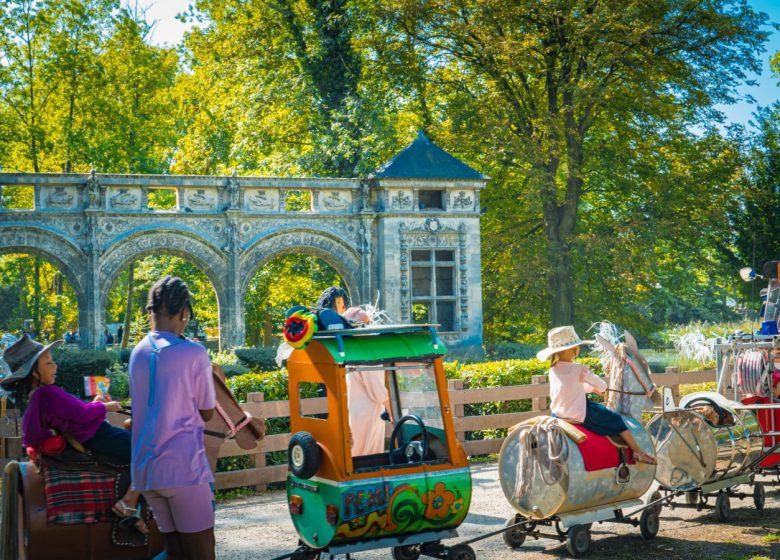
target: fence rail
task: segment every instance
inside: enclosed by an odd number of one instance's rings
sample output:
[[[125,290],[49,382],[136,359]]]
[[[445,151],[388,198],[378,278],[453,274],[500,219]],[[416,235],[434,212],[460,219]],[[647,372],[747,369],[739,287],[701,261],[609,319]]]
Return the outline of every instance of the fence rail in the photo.
[[[475,431],[505,429],[529,418],[548,413],[549,386],[546,375],[532,376],[532,384],[475,389],[464,389],[462,380],[450,380],[448,384],[456,434],[467,455],[472,456],[499,452],[504,438],[466,440],[466,433]],[[286,451],[291,433],[281,433],[266,436],[255,450],[243,450],[232,440],[225,442],[220,449],[219,457],[251,456],[252,468],[216,473],[216,486],[219,490],[248,486],[264,489],[267,484],[285,481],[288,465],[267,465],[267,453]],[[0,419],[0,465],[12,458],[18,458],[21,453],[20,423],[17,418],[2,414]],[[675,396],[679,396],[679,389],[681,385],[715,382],[715,370],[678,373],[675,368],[667,368],[666,372],[651,375],[657,385],[671,387]],[[242,408],[258,419],[289,418],[289,401],[264,401],[263,393],[249,393]],[[506,402],[531,400],[531,411],[483,415],[466,415],[465,410],[466,405],[494,402]],[[327,412],[326,398],[305,399],[306,414],[314,414]],[[112,414],[110,420],[120,422],[127,417]]]
[[[456,434],[467,455],[472,456],[499,452],[504,438],[496,438],[477,440],[466,440],[466,432],[508,428],[526,419],[548,413],[549,386],[546,375],[533,376],[531,384],[477,389],[464,389],[462,380],[450,380],[448,384]],[[229,457],[249,455],[254,458],[255,468],[216,473],[216,486],[219,490],[245,486],[255,486],[262,490],[269,483],[285,481],[288,465],[265,466],[266,460],[265,454],[280,451],[286,451],[291,433],[267,435],[260,443],[257,449],[243,450],[232,440],[225,443],[220,450],[219,457]],[[671,387],[675,397],[679,397],[679,386],[703,383],[716,381],[715,369],[681,373],[674,368],[667,368],[666,372],[653,374],[652,378],[657,385]],[[256,417],[268,419],[289,417],[289,401],[263,401],[263,393],[250,393],[242,407]],[[465,405],[504,401],[505,402],[531,400],[531,410],[526,412],[506,413],[481,416],[465,416]],[[327,412],[325,398],[307,399],[307,414]]]

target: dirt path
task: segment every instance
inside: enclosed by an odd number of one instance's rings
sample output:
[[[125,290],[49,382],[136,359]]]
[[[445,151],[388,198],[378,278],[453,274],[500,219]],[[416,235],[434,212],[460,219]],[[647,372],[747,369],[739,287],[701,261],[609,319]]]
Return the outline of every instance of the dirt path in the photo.
[[[653,560],[691,559],[699,560],[712,559],[736,560],[768,558],[780,559],[780,487],[767,487],[767,501],[765,511],[756,511],[752,499],[732,500],[732,520],[727,524],[718,522],[712,510],[699,512],[693,509],[664,509],[661,515],[660,532],[654,540],[647,541],[642,538],[638,529],[627,525],[608,523],[593,525],[593,542],[587,558],[594,560],[632,559]],[[218,504],[216,529],[218,560],[269,559],[295,548],[296,535],[288,515],[284,492],[273,492],[250,498]],[[461,539],[475,537],[500,527],[512,512],[497,482],[497,468],[495,463],[473,467],[474,496],[468,517],[459,530]],[[565,545],[551,540],[528,541],[514,552],[507,548],[499,535],[473,544],[478,560],[528,560],[566,557]],[[391,558],[390,551],[386,549],[352,555],[353,560],[386,560]]]

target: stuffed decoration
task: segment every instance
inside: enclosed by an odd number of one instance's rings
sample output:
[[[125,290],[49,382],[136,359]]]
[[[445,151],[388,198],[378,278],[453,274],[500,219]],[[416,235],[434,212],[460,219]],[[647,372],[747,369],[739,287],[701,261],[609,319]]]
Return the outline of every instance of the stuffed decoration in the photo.
[[[283,339],[292,347],[297,349],[304,348],[318,330],[317,319],[316,313],[311,309],[301,306],[295,306],[287,311],[285,323],[283,329]]]

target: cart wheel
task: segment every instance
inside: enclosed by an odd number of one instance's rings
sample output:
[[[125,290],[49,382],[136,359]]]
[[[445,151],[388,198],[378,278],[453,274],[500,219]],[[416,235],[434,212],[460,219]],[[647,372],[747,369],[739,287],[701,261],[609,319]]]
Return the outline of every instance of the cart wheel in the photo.
[[[465,544],[459,544],[449,548],[444,559],[448,560],[476,560],[476,556],[472,548]]]
[[[754,484],[753,491],[753,498],[754,504],[757,510],[763,510],[765,505],[766,493],[765,488],[763,484],[759,482]]]
[[[587,527],[583,525],[574,525],[568,530],[566,544],[567,549],[571,556],[578,558],[586,554],[589,549],[591,541],[590,533]]]
[[[509,548],[514,549],[519,548],[524,542],[526,538],[526,531],[524,526],[517,526],[503,532],[502,537],[504,542]],[[516,516],[510,516],[504,525],[508,527],[516,524],[518,521]]]
[[[715,507],[718,518],[720,521],[725,522],[729,520],[730,516],[730,502],[728,494],[725,492],[719,492],[715,503]]]
[[[662,499],[663,497],[660,491],[654,491],[650,498],[650,502],[654,502]],[[653,507],[654,511],[656,511],[659,516],[662,511],[663,505],[664,503],[660,502]]]
[[[655,538],[659,530],[659,525],[660,525],[658,513],[655,508],[650,508],[643,511],[640,517],[639,524],[642,537],[648,540]]]
[[[421,553],[420,545],[419,544],[415,545],[411,545],[392,547],[392,556],[393,560],[416,560],[420,557]]]
[[[304,479],[309,479],[316,473],[319,467],[320,459],[320,449],[314,437],[309,432],[297,432],[292,436],[288,445],[288,461],[289,467],[293,474],[298,477]]]
[[[687,504],[691,505],[695,505],[699,502],[699,498],[698,491],[689,491],[685,493],[685,500]]]
[[[320,557],[320,552],[316,550],[298,550],[294,552],[290,558],[292,560],[318,560]]]

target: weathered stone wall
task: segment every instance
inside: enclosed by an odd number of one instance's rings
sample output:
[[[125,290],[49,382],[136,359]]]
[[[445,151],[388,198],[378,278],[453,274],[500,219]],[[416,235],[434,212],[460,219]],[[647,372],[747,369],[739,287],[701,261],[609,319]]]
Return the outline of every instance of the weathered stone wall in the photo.
[[[301,252],[318,256],[333,266],[343,279],[355,303],[369,301],[381,294],[380,304],[398,323],[411,320],[409,251],[415,247],[452,249],[457,256],[457,314],[455,331],[441,335],[452,345],[481,346],[482,334],[479,214],[479,192],[485,181],[425,181],[193,176],[109,175],[0,173],[0,186],[27,185],[34,187],[34,209],[0,209],[0,253],[19,252],[40,255],[60,268],[76,292],[79,305],[80,334],[83,346],[96,347],[104,325],[104,310],[109,289],[121,270],[132,262],[149,255],[170,254],[188,259],[207,275],[215,288],[219,307],[221,343],[224,348],[243,344],[245,336],[244,297],[253,275],[276,256]],[[176,192],[176,207],[169,210],[149,209],[149,190],[166,188]],[[288,192],[310,191],[312,206],[304,211],[289,211],[285,200]],[[419,209],[419,190],[442,190],[442,209]]]

